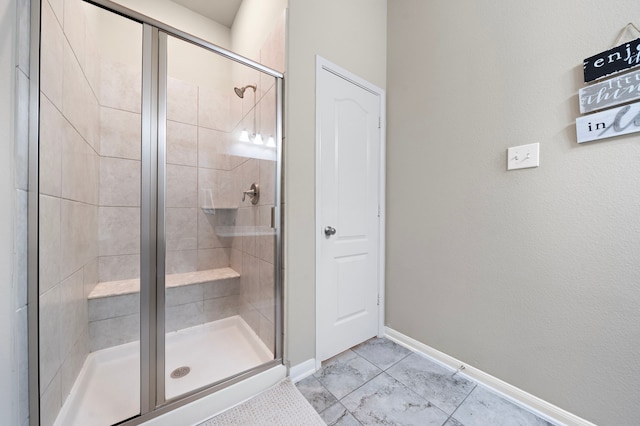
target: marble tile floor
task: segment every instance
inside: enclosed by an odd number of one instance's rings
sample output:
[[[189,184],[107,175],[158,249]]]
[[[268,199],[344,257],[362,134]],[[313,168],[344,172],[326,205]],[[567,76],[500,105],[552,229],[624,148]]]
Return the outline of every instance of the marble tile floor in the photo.
[[[297,383],[297,387],[327,424],[339,426],[366,425],[500,426],[553,426],[549,422],[518,406],[485,388],[447,368],[384,338],[373,338],[324,362],[321,370]]]

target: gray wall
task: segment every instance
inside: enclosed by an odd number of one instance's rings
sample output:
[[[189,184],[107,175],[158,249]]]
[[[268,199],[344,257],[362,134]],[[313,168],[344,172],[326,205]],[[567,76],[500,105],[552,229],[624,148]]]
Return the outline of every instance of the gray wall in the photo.
[[[386,87],[386,0],[328,0],[324,1],[308,0],[296,0],[289,3],[288,49],[286,90],[285,169],[285,271],[287,355],[292,366],[315,357],[315,161],[315,55],[318,54],[382,88]]]
[[[640,137],[634,135],[578,146],[573,122],[579,115],[578,90],[582,85],[582,59],[610,48],[639,5],[636,0],[585,0],[518,2],[499,0],[493,2],[404,0],[388,2],[388,69],[387,320],[388,326],[597,424],[636,425],[640,416],[638,400],[640,328]],[[506,147],[536,142],[542,144],[540,168],[506,172]]]

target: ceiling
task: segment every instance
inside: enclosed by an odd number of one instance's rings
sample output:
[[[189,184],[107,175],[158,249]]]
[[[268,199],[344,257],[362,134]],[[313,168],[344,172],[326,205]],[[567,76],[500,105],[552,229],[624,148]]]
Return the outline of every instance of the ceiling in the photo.
[[[237,12],[243,0],[172,0],[172,1],[225,26],[231,28]]]

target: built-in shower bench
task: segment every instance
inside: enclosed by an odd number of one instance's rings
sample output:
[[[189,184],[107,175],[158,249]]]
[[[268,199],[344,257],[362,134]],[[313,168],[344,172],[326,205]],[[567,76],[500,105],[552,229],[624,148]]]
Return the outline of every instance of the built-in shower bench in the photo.
[[[186,273],[170,274],[166,275],[165,310],[165,330],[169,332],[214,321],[238,314],[238,296],[240,292],[240,274],[229,267]],[[91,352],[97,350],[134,341],[139,339],[140,319],[140,279],[129,279],[98,283],[88,296],[89,339]]]
[[[231,268],[222,268],[191,272],[166,275],[166,284],[166,289],[185,286],[210,283],[213,285],[218,282],[240,277],[240,274]],[[89,294],[88,299],[96,299],[116,296],[140,292],[140,281],[137,277],[136,279],[102,282],[98,283],[91,293]]]

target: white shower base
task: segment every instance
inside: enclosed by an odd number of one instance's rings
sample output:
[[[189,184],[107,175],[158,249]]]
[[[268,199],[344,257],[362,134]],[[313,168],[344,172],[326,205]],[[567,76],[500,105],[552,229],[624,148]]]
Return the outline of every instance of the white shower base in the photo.
[[[273,355],[240,316],[235,316],[166,334],[166,366],[165,371],[166,399],[172,398],[262,364],[273,359]],[[67,400],[61,410],[55,424],[61,426],[84,425],[106,426],[139,414],[140,388],[139,341],[94,352],[88,356]],[[189,374],[179,379],[173,379],[169,376],[173,370],[182,366],[188,366],[191,370]]]

